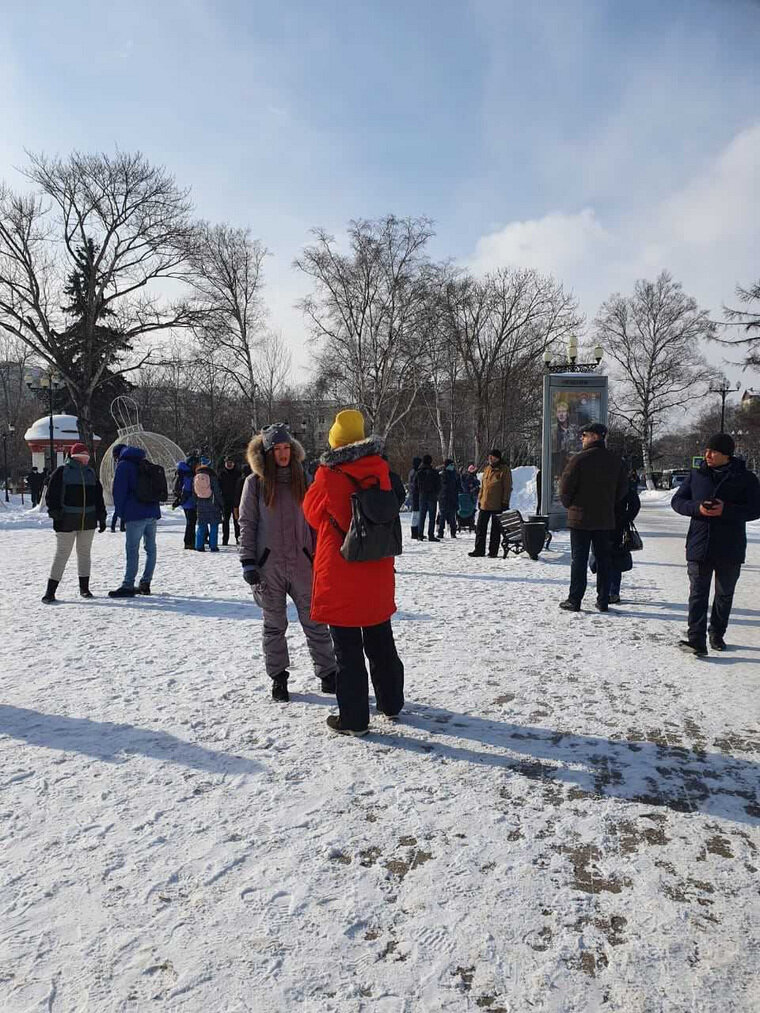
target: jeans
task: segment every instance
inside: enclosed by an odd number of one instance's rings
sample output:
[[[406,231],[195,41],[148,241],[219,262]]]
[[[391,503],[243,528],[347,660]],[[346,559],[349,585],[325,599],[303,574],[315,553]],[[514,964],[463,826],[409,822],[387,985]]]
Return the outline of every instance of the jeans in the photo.
[[[429,515],[428,528],[428,538],[433,538],[435,535],[435,525],[437,510],[437,501],[434,499],[424,499],[420,498],[419,525],[419,531],[420,535],[424,534],[426,516]]]
[[[570,528],[571,552],[571,581],[568,599],[579,606],[587,589],[587,570],[590,550],[593,543],[597,566],[596,580],[597,584],[597,599],[600,604],[608,604],[610,591],[611,567],[610,530],[586,530]]]
[[[184,538],[184,545],[188,548],[195,548],[195,532],[197,516],[197,510],[194,508],[183,508],[185,513],[186,523]]]
[[[609,596],[610,595],[620,596],[620,592],[622,576],[622,572],[612,563],[610,569]]]
[[[336,694],[342,726],[355,731],[367,729],[369,722],[368,684],[364,655],[369,659],[369,673],[373,685],[378,710],[387,715],[393,716],[400,712],[404,704],[404,667],[397,653],[390,619],[383,623],[369,627],[330,627],[338,666]]]
[[[445,525],[448,523],[451,536],[455,537],[457,532],[456,509],[446,508],[440,507],[438,515],[438,520],[437,525],[439,538],[443,536]]]
[[[709,626],[710,633],[723,638],[729,621],[735,587],[740,574],[741,564],[724,564],[708,562],[687,562],[687,568],[690,584],[688,615],[688,640],[697,643],[705,643],[708,624],[707,615],[708,611],[710,588],[714,572],[715,578],[715,591]]]
[[[494,557],[498,555],[501,541],[501,527],[499,521],[499,517],[502,511],[485,510],[481,509],[478,513],[476,525],[476,532],[474,552],[479,555],[484,555],[489,522],[491,522],[491,528],[488,547],[488,555]]]
[[[240,528],[238,520],[233,514],[233,508],[232,504],[225,503],[223,508],[222,541],[222,545],[228,545],[230,532],[230,517],[232,517],[236,542],[239,538],[240,532]]]
[[[209,547],[211,551],[215,551],[218,547],[218,537],[219,523],[210,523],[202,522],[197,524],[195,539],[195,547],[197,551],[203,551],[207,534],[209,541]]]
[[[122,586],[133,589],[139,565],[139,547],[142,539],[146,555],[145,566],[140,582],[150,584],[155,568],[157,558],[156,539],[157,520],[152,518],[126,522],[126,568]]]

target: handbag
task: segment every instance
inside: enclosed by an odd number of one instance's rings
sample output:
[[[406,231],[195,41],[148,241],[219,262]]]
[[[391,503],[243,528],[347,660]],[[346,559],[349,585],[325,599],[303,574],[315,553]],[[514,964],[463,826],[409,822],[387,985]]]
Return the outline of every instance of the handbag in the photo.
[[[624,529],[622,541],[622,548],[629,552],[639,551],[643,549],[643,542],[633,522],[629,521]]]

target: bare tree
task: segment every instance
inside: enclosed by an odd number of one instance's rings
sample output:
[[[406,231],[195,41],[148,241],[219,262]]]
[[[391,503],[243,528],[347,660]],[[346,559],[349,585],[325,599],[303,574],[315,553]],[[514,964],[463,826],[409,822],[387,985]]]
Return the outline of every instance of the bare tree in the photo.
[[[701,352],[700,341],[714,336],[714,325],[709,319],[707,312],[699,309],[696,300],[684,294],[681,286],[664,270],[653,283],[642,279],[635,283],[633,296],[627,297],[615,294],[603,304],[595,321],[596,338],[619,367],[615,391],[614,411],[637,435],[641,445],[648,488],[653,489],[652,468],[652,443],[658,429],[665,424],[674,411],[703,396],[711,374]]]
[[[758,304],[746,310],[724,307],[725,319],[724,326],[741,328],[746,336],[726,339],[718,339],[722,344],[735,347],[740,345],[745,351],[744,366],[755,369],[760,369],[760,280],[747,288],[737,286],[736,292],[738,300],[743,304],[749,306],[754,303]]]
[[[249,406],[252,433],[258,429],[257,402],[261,379],[271,373],[271,363],[260,366],[258,359],[261,352],[268,353],[261,333],[265,312],[261,297],[263,261],[268,252],[260,241],[251,237],[250,229],[201,223],[193,249],[192,264],[195,286],[209,315],[198,335],[203,347],[215,349],[217,363],[226,370]]]
[[[317,364],[335,399],[356,406],[364,412],[372,429],[386,435],[410,412],[418,390],[418,373],[414,366],[419,348],[419,332],[427,291],[425,279],[428,265],[424,250],[432,234],[430,221],[425,218],[400,218],[390,215],[376,221],[351,221],[348,228],[350,254],[339,254],[335,238],[320,228],[313,231],[315,240],[295,262],[295,266],[316,281],[316,292],[301,303],[318,345]]]
[[[22,340],[38,358],[61,374],[77,411],[82,438],[92,447],[91,405],[94,391],[105,379],[134,369],[119,366],[136,339],[152,332],[185,326],[199,318],[187,300],[171,302],[158,294],[158,282],[186,277],[186,250],[191,233],[189,196],[163,168],[150,165],[143,155],[117,152],[114,156],[73,153],[67,160],[32,154],[25,175],[38,187],[35,195],[16,194],[4,184],[0,185],[0,328]]]
[[[290,377],[292,365],[292,356],[280,333],[268,332],[260,339],[254,375],[261,402],[266,414],[268,423],[274,421],[274,406],[284,392]]]
[[[475,418],[474,435],[474,458],[481,461],[488,444],[498,437],[508,440],[514,420],[508,408],[529,363],[538,364],[545,348],[580,327],[583,320],[574,301],[553,278],[542,276],[532,269],[504,268],[477,280],[465,274],[449,283],[446,293],[451,338],[459,349],[465,373],[471,384]]]

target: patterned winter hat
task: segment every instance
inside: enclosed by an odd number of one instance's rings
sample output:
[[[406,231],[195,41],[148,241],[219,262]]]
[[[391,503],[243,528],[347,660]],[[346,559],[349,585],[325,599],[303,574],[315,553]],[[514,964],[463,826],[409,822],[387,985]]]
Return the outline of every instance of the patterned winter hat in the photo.
[[[268,452],[276,443],[285,443],[292,444],[293,438],[286,424],[281,422],[277,422],[265,427],[262,431],[262,439],[264,452]]]

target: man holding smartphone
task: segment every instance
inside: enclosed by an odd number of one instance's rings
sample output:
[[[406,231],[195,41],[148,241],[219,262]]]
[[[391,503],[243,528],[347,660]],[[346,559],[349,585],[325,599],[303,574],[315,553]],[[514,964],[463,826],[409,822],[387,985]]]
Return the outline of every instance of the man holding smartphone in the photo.
[[[730,434],[720,433],[710,438],[704,453],[705,460],[698,469],[693,469],[672,498],[671,505],[675,511],[691,518],[686,543],[687,570],[690,583],[687,639],[679,641],[679,647],[686,652],[701,657],[707,654],[708,610],[711,582],[715,576],[715,590],[709,624],[709,639],[712,650],[721,651],[727,649],[724,638],[730,614],[734,592],[746,554],[746,522],[760,518],[760,484],[756,475],[747,469],[744,461],[734,456],[735,444]]]

